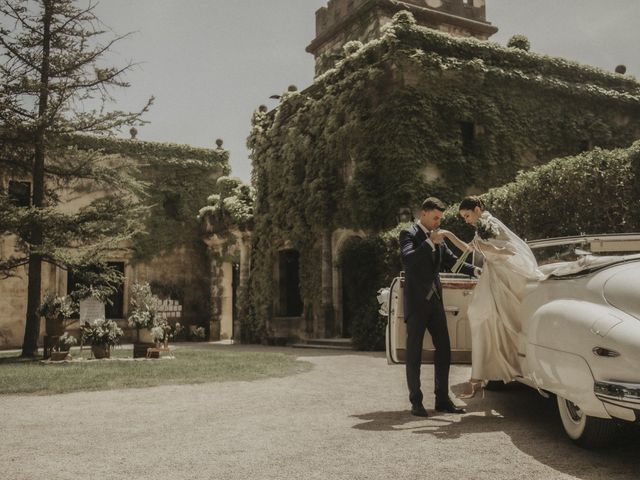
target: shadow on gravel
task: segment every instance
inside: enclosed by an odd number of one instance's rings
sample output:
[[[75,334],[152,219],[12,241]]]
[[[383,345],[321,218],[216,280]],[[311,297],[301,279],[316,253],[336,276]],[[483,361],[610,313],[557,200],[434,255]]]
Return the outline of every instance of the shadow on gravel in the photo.
[[[413,417],[408,410],[367,413],[353,416],[363,421],[352,428],[367,431],[407,431],[413,434],[424,434],[448,440],[452,440],[477,433],[501,432],[509,436],[514,446],[541,463],[564,473],[588,480],[609,478],[637,480],[640,470],[640,429],[636,429],[630,439],[621,445],[599,450],[585,450],[574,445],[565,434],[557,411],[555,399],[546,399],[530,388],[514,383],[499,392],[487,391],[484,399],[479,392],[473,399],[467,399],[467,413],[461,416],[440,413],[428,408],[429,418]],[[458,394],[465,388],[463,384],[454,386],[452,390]]]

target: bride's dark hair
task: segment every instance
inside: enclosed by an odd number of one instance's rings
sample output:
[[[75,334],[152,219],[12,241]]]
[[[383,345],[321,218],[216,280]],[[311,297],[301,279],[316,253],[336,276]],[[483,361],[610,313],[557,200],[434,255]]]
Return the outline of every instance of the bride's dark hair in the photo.
[[[477,207],[484,211],[485,209],[485,205],[481,198],[477,196],[468,196],[462,200],[459,206],[459,211],[464,210],[473,210]]]

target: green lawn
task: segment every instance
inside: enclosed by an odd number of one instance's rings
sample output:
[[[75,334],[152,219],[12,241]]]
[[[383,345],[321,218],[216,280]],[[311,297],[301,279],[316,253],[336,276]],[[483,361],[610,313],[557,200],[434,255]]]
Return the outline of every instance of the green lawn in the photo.
[[[278,353],[226,351],[178,347],[175,351],[175,359],[116,361],[94,360],[55,364],[45,364],[38,360],[22,360],[15,354],[0,353],[0,394],[31,394],[44,395],[69,392],[144,387],[164,385],[207,383],[240,380],[253,380],[270,377],[280,377],[308,371],[311,367],[310,363],[296,360],[293,356]],[[112,358],[132,358],[132,347],[113,349]],[[73,348],[71,352],[75,359],[80,357],[78,348]],[[89,354],[85,348],[83,356],[88,359]]]

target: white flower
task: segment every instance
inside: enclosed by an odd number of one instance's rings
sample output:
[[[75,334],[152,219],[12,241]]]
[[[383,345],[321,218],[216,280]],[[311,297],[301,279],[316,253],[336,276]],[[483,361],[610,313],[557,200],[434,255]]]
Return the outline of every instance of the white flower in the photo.
[[[390,289],[387,287],[378,290],[377,299],[380,305],[380,307],[378,311],[381,315],[386,316],[389,314],[389,305]]]

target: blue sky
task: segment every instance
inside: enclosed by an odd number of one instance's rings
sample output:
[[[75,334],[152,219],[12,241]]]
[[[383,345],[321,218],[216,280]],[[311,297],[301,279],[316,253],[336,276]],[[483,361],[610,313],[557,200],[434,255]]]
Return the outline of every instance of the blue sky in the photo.
[[[147,118],[151,123],[139,128],[139,139],[214,147],[216,138],[222,138],[231,155],[232,174],[248,182],[250,167],[245,141],[249,131],[251,114],[261,103],[273,108],[277,103],[268,96],[283,92],[292,83],[303,89],[313,81],[314,64],[312,56],[304,51],[315,35],[315,11],[328,2],[323,0],[102,0],[95,11],[100,19],[116,33],[137,32],[119,44],[112,53],[112,63],[121,64],[130,59],[140,63],[126,78],[133,86],[115,93],[118,109],[135,110],[152,94],[157,98]],[[487,19],[501,29],[491,40],[504,44],[515,32],[528,35],[534,51],[572,59],[611,70],[621,63],[627,66],[629,75],[640,76],[640,57],[637,53],[640,37],[637,21],[640,17],[640,0],[487,0]]]

